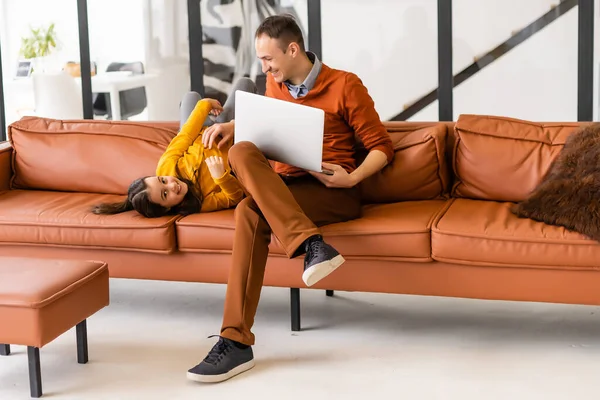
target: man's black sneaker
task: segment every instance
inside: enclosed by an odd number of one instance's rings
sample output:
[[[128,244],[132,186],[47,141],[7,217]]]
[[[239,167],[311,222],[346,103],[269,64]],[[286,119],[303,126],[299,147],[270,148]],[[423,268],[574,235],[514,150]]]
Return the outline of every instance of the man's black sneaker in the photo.
[[[231,378],[250,369],[254,366],[253,352],[251,346],[244,346],[226,338],[220,337],[218,341],[213,347],[204,360],[199,364],[187,372],[187,378],[191,380],[199,382],[212,383],[221,382]]]
[[[304,263],[304,271],[302,278],[307,286],[311,286],[327,276],[345,262],[345,259],[331,246],[323,241],[323,238],[319,235],[307,239],[306,252]]]

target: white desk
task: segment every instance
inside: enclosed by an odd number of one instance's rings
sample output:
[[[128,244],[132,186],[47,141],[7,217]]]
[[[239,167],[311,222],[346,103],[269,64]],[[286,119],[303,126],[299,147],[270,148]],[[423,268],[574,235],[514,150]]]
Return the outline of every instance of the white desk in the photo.
[[[130,75],[123,75],[108,73],[102,73],[91,77],[92,89],[93,93],[109,93],[111,104],[111,112],[113,120],[121,120],[121,109],[119,92],[140,87],[146,87],[153,80],[157,78],[157,75],[152,74]],[[81,86],[81,78],[76,78],[76,80]]]
[[[97,93],[109,93],[111,105],[112,120],[119,120],[122,118],[121,113],[120,99],[119,92],[122,91],[142,87],[146,87],[159,75],[152,74],[130,75],[119,73],[107,73],[101,73],[91,77],[92,92]],[[5,81],[9,90],[22,91],[28,90],[33,94],[33,81],[31,77],[8,80]],[[81,78],[74,78],[74,79],[81,87]]]

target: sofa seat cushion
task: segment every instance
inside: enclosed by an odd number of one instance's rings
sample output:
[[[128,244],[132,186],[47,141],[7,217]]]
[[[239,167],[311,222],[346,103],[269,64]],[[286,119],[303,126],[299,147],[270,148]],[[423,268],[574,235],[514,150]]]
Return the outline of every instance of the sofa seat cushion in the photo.
[[[92,206],[100,202],[109,202],[121,200],[123,196],[22,190],[0,191],[0,245],[17,244],[68,247],[88,247],[108,249],[125,249],[135,251],[163,253],[171,253],[175,247],[174,223],[177,217],[171,216],[153,219],[144,218],[135,211],[114,215],[96,215],[90,212]]]
[[[327,241],[345,256],[359,258],[403,259],[414,261],[431,261],[430,234],[431,225],[435,217],[444,207],[445,200],[429,200],[364,206],[362,218],[356,220],[324,226],[323,233]],[[183,218],[176,223],[179,250],[187,252],[216,252],[229,253],[232,249],[235,228],[234,211],[228,210],[213,213],[197,214]],[[283,256],[285,254],[277,239],[274,237],[270,246],[270,254]]]
[[[230,209],[214,212],[195,214],[184,217],[176,222],[177,246],[180,251],[220,253],[231,253],[235,227],[234,210]]]
[[[435,260],[444,262],[488,266],[515,266],[520,267],[596,269],[600,266],[600,246],[597,242],[563,228],[517,217],[508,210],[513,203],[460,199],[455,199],[438,218],[432,228],[432,253]]]

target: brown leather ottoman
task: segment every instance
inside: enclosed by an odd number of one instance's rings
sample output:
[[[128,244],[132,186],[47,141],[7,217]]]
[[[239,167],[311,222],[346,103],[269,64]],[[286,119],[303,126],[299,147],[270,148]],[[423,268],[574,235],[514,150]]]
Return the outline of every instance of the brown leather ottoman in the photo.
[[[87,261],[0,257],[0,355],[10,355],[10,344],[28,346],[30,388],[32,397],[41,397],[42,393],[39,349],[76,325],[77,347],[77,358],[79,363],[83,364],[88,362],[86,319],[109,304],[109,275],[106,263]]]

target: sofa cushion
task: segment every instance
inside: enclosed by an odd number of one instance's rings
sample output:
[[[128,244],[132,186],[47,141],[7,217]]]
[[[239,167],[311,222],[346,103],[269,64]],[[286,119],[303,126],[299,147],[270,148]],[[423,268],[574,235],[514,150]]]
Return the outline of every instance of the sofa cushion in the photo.
[[[153,219],[145,218],[133,211],[115,215],[95,215],[88,210],[98,202],[122,200],[122,196],[25,190],[12,190],[0,193],[0,246],[20,244],[39,246],[72,247],[89,247],[107,249],[123,249],[142,252],[169,253],[175,248],[174,223],[177,217],[172,216]]]
[[[430,230],[432,221],[445,204],[444,199],[379,205],[368,205],[363,207],[363,216],[357,220],[334,224],[323,227],[323,233],[327,241],[345,256],[352,257],[403,259],[409,261],[431,261]],[[176,223],[179,250],[187,252],[231,253],[235,226],[233,210],[191,215],[183,218]],[[270,253],[283,256],[284,252],[275,236],[270,246]]]
[[[11,161],[12,157],[12,146],[7,142],[1,142],[0,145],[0,191],[9,190],[12,173]]]
[[[14,146],[12,189],[37,189],[94,193],[119,194],[126,194],[128,187],[133,180],[140,177],[155,174],[157,162],[176,132],[159,126],[134,122],[93,120],[81,121],[64,121],[33,117],[27,117],[10,125],[8,131],[9,138]]]
[[[600,241],[600,184],[600,171],[597,164],[600,159],[600,124],[593,124],[568,137],[567,142],[558,156],[551,165],[548,172],[529,197],[510,210],[518,216],[528,218],[551,225],[558,225],[582,234],[596,241]]]
[[[393,161],[377,173],[366,179],[360,185],[363,203],[387,203],[410,200],[438,199],[448,192],[449,178],[445,154],[445,147],[447,132],[446,124],[428,124],[388,122],[385,125],[392,139],[395,152]],[[359,154],[359,161],[363,161],[365,154]]]
[[[456,177],[452,190],[453,197],[516,202],[525,199],[541,180],[552,162],[558,155],[568,137],[583,124],[577,123],[538,123],[502,117],[467,115],[461,115],[455,126],[455,139],[453,159],[453,166]]]
[[[578,233],[571,232],[561,227],[553,226],[527,219],[519,218],[510,212],[510,206],[514,203],[471,200],[467,199],[454,199],[440,215],[432,227],[432,252],[434,260],[453,263],[486,266],[510,266],[530,268],[560,268],[597,269],[600,265],[600,245]]]

